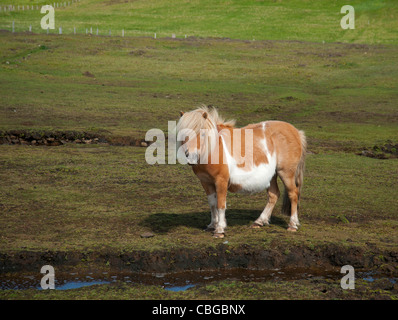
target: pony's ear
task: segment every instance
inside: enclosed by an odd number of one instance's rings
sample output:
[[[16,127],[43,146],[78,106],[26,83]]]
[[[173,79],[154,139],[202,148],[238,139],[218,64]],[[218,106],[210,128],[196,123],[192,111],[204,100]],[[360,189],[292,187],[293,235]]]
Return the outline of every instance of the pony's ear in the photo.
[[[184,112],[182,111],[180,111],[180,116],[181,118],[184,114]]]
[[[204,119],[207,119],[208,117],[207,111],[206,113],[205,111],[202,115]]]

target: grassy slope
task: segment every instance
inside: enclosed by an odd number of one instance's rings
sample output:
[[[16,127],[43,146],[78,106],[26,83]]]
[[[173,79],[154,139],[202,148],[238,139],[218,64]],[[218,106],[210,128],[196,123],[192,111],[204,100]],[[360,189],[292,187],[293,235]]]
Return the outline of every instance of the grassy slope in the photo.
[[[343,16],[340,12],[341,6],[348,4],[343,0],[326,1],[292,0],[285,1],[233,0],[224,0],[220,1],[206,0],[199,1],[171,0],[151,1],[83,0],[68,7],[56,8],[56,33],[60,25],[66,33],[72,33],[75,26],[82,34],[86,28],[99,28],[102,34],[108,34],[110,28],[114,34],[121,34],[121,30],[125,29],[127,35],[152,35],[156,32],[160,36],[170,36],[174,33],[181,37],[185,35],[205,37],[228,37],[238,39],[278,39],[309,41],[377,43],[397,43],[396,34],[398,30],[397,13],[398,6],[395,0],[354,0],[349,2],[356,10],[355,30],[341,30],[340,21]],[[30,24],[36,33],[40,28],[40,20],[44,15],[37,11],[30,11],[0,13],[0,28],[11,30],[11,22],[15,20],[17,30],[27,30]],[[15,4],[46,4],[46,1],[19,1]],[[9,4],[9,1],[1,0],[0,5]]]
[[[142,138],[146,131],[155,127],[166,130],[168,120],[175,120],[179,110],[188,110],[202,103],[217,105],[226,117],[238,118],[238,126],[271,118],[290,121],[306,130],[309,136],[326,141],[330,140],[348,143],[355,147],[395,138],[397,117],[396,109],[398,68],[396,62],[397,48],[393,46],[380,46],[278,42],[253,42],[185,39],[181,41],[128,38],[49,36],[38,36],[2,34],[0,93],[5,98],[0,106],[4,116],[0,120],[0,129],[32,128],[75,129],[83,130],[104,129],[114,134],[137,135]],[[93,74],[93,78],[82,75],[87,71]]]
[[[3,33],[1,39],[0,95],[4,98],[0,106],[3,116],[0,120],[0,129],[17,129],[106,130],[113,134],[144,136],[146,131],[155,127],[166,130],[168,120],[175,120],[179,110],[188,110],[203,102],[217,105],[225,116],[236,118],[239,125],[270,119],[286,120],[305,130],[308,136],[311,151],[318,153],[309,157],[307,187],[303,200],[303,240],[309,237],[323,239],[316,226],[324,221],[333,221],[329,231],[333,240],[342,236],[332,227],[342,214],[355,224],[343,226],[357,231],[356,223],[368,230],[368,221],[379,220],[387,235],[395,225],[381,220],[395,215],[396,202],[390,192],[396,188],[396,161],[381,162],[342,153],[396,138],[397,113],[396,109],[398,69],[396,63],[397,49],[395,45],[322,44],[279,41],[242,41],[189,39],[180,41],[139,38],[28,35]],[[1,146],[2,176],[3,248],[55,248],[61,244],[69,249],[94,246],[105,233],[107,246],[149,248],[171,245],[162,238],[172,239],[179,234],[192,234],[191,244],[209,242],[198,229],[207,223],[208,215],[197,215],[195,211],[208,212],[201,188],[188,168],[169,166],[150,167],[144,162],[142,149],[65,147],[52,149]],[[239,222],[231,225],[231,236],[248,242],[251,236],[254,243],[263,236],[244,229],[264,205],[265,199],[263,194],[253,197],[231,196],[230,208],[240,209],[233,215]],[[143,241],[137,235],[149,228],[163,232],[162,236]],[[84,5],[98,11],[102,4],[87,1],[75,6]],[[158,230],[156,219],[165,219],[165,230]],[[241,210],[251,210],[250,216],[240,221]],[[369,231],[355,233],[361,243]],[[47,232],[40,231],[43,219],[48,225]],[[129,5],[145,7],[149,4],[135,2]],[[169,202],[170,195],[184,200]],[[95,77],[83,76],[84,71],[92,73]],[[159,176],[165,183],[159,190]],[[121,9],[122,4],[107,7]],[[109,220],[116,224],[109,229]],[[226,23],[223,30],[231,30]]]
[[[16,250],[100,250],[112,247],[116,252],[126,250],[167,250],[177,247],[201,248],[219,243],[201,230],[209,223],[210,216],[205,195],[190,168],[186,166],[166,165],[148,166],[144,159],[145,148],[70,146],[57,147],[2,146],[0,187],[3,191],[0,198],[2,206],[1,224],[3,229],[0,245],[1,251]],[[301,217],[302,227],[296,235],[286,234],[287,217],[279,215],[280,203],[276,208],[271,227],[251,231],[248,227],[265,206],[266,198],[264,193],[249,196],[230,194],[228,201],[228,239],[230,247],[238,246],[242,243],[267,247],[273,242],[289,245],[317,246],[327,243],[345,243],[352,246],[366,246],[371,243],[381,249],[392,250],[398,239],[395,231],[398,225],[395,218],[397,202],[392,193],[397,187],[397,162],[393,160],[382,161],[340,153],[309,155],[307,163],[306,187],[303,195]],[[147,230],[156,234],[155,238],[143,239],[139,235]]]
[[[211,103],[219,106],[225,116],[238,118],[238,126],[266,119],[279,119],[291,122],[307,132],[311,152],[322,152],[309,158],[316,168],[315,174],[323,170],[331,177],[325,181],[322,174],[308,179],[310,199],[306,204],[310,210],[308,217],[324,218],[324,207],[328,210],[326,216],[345,214],[359,222],[362,214],[367,219],[384,218],[394,215],[393,209],[396,204],[391,192],[395,187],[396,161],[380,162],[339,153],[325,154],[325,150],[352,152],[363,146],[369,146],[396,137],[397,66],[395,59],[398,50],[395,45],[325,44],[278,41],[242,41],[190,39],[179,41],[142,38],[119,38],[78,36],[14,35],[2,33],[0,92],[2,98],[0,128],[107,130],[112,134],[137,135],[142,137],[147,130],[156,127],[166,130],[168,120],[175,120],[179,109],[188,110],[201,103]],[[119,186],[127,172],[140,176],[149,169],[155,178],[178,172],[181,179],[188,173],[180,167],[148,167],[140,153],[139,165],[125,171],[113,172],[113,163],[130,159],[123,153],[143,151],[108,148],[85,152],[84,148],[70,147],[50,149],[1,146],[3,163],[2,206],[8,208],[2,217],[9,229],[2,248],[10,246],[10,239],[20,240],[30,247],[50,247],[55,234],[65,238],[62,242],[67,246],[94,245],[112,217],[118,229],[119,218],[143,221],[152,213],[168,214],[192,212],[192,203],[183,202],[171,209],[168,201],[162,206],[163,193],[172,194],[185,198],[192,192],[191,202],[201,203],[202,212],[206,209],[201,190],[195,180],[193,192],[185,189],[178,194],[179,179],[175,180],[172,191],[169,184],[157,192],[153,182],[148,185],[132,179]],[[97,1],[85,1],[63,10],[77,13],[74,20],[85,21],[80,15],[88,11],[105,14],[111,8],[120,13],[125,6],[135,6],[141,14],[151,6],[148,2],[106,5]],[[71,219],[64,229],[55,223],[55,230],[37,236],[41,216],[37,213]],[[78,192],[79,186],[83,186],[98,169],[109,166],[114,178],[105,183],[101,180]],[[152,12],[177,23],[164,10],[183,10],[176,1],[166,6],[158,1]],[[278,6],[288,11],[304,4],[297,2],[281,3],[257,2],[257,6]],[[372,3],[372,13],[377,15],[392,6],[391,2]],[[206,12],[211,6],[201,6],[194,14],[208,20]],[[69,153],[84,157],[71,163],[62,162]],[[238,15],[243,5],[223,3]],[[120,246],[120,235],[113,233],[107,240]],[[237,32],[228,23],[222,22],[224,32]],[[90,159],[91,152],[101,154],[100,163]],[[367,186],[368,181],[378,181],[380,190]],[[103,209],[98,206],[97,197],[108,201]],[[61,183],[60,188],[47,193],[57,181]],[[136,230],[138,223],[132,229],[132,236],[136,237],[142,226]],[[87,232],[93,222],[99,233]],[[254,205],[248,200],[239,200],[239,204],[248,202],[247,210]],[[155,238],[144,243],[150,247],[159,239]],[[186,6],[198,8],[198,2],[188,2]],[[30,164],[18,163],[21,158],[29,158]],[[259,198],[258,211],[264,204],[262,194]],[[312,3],[310,14],[314,15],[318,9]],[[88,161],[85,167],[74,166],[78,162]],[[359,202],[352,206],[352,191]],[[76,236],[80,225],[85,237]],[[300,24],[300,18],[283,20]],[[33,180],[27,184],[26,168]],[[92,73],[94,77],[83,76],[84,71]],[[214,10],[221,18],[226,12]],[[50,209],[54,204],[58,209],[57,214]],[[360,8],[371,8],[362,1]],[[93,194],[84,194],[92,188],[96,190]],[[366,178],[360,173],[367,171],[370,176]],[[108,189],[109,184],[116,183],[117,187]],[[383,171],[368,169],[381,166]],[[94,216],[105,223],[100,226]],[[148,186],[148,197],[142,196]],[[370,192],[378,197],[364,196]],[[59,156],[61,163],[59,168],[56,160]],[[251,10],[250,6],[243,6],[244,10]],[[354,189],[349,181],[356,181]],[[10,170],[15,170],[15,175],[9,175]],[[281,33],[278,37],[290,39]],[[139,207],[133,200],[136,195]],[[334,203],[342,205],[337,210]],[[367,42],[374,42],[367,35]]]

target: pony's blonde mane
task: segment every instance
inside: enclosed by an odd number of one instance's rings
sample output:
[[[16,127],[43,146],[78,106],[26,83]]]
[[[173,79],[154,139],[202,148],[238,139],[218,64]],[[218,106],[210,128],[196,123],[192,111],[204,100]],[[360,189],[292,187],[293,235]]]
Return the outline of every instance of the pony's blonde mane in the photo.
[[[217,126],[221,126],[233,128],[235,125],[235,120],[231,120],[225,121],[218,113],[217,109],[203,105],[202,106],[192,111],[184,113],[177,124],[176,130],[177,134],[182,131],[187,129],[191,132],[189,139],[193,139],[201,133],[205,136],[201,136],[201,148],[200,152],[202,159],[206,159],[210,151],[208,146],[216,147],[218,133]],[[183,143],[177,139],[177,151],[181,145]]]
[[[227,127],[235,127],[235,120],[231,120],[225,121],[218,113],[217,109],[203,105],[202,106],[192,111],[185,113],[180,119],[177,125],[177,131],[184,129],[189,129],[193,130],[198,135],[201,129],[205,129],[210,130],[217,129],[217,125],[221,125]],[[203,117],[206,112],[207,117]]]

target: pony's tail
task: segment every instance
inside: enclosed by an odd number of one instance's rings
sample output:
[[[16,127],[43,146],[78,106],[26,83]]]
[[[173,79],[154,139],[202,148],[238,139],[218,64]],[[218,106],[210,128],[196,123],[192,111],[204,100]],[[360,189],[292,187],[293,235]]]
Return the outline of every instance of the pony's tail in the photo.
[[[301,191],[303,185],[305,166],[305,160],[307,148],[307,143],[306,138],[304,132],[300,130],[299,133],[300,140],[302,152],[301,151],[301,155],[295,174],[295,182],[296,186],[298,189],[298,197],[297,212],[299,209],[299,203]],[[285,186],[284,198],[283,196],[282,214],[283,213],[290,216],[291,214],[291,202],[287,191]]]
[[[295,176],[295,179],[296,185],[298,189],[298,201],[300,200],[301,190],[303,185],[305,166],[305,161],[307,150],[307,144],[306,137],[304,132],[300,130],[299,133],[302,150],[301,156],[297,168]]]

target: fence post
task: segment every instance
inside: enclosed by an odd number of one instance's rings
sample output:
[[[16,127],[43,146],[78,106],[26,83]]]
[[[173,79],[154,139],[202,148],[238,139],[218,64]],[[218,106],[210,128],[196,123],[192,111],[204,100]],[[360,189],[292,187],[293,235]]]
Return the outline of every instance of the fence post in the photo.
[[[12,24],[12,33],[16,32],[15,31],[15,21],[13,21]]]
[[[59,27],[59,34],[62,34],[62,27]]]
[[[124,29],[122,29],[122,37],[124,37]]]

